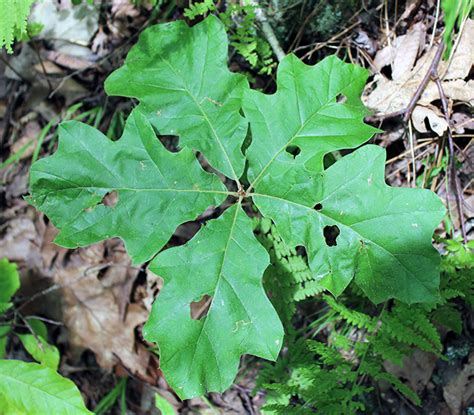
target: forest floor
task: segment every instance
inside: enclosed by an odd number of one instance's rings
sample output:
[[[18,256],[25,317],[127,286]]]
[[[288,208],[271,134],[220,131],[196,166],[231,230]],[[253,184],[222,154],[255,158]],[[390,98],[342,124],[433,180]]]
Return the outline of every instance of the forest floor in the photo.
[[[181,413],[222,413],[255,414],[264,402],[263,393],[252,393],[257,365],[254,358],[244,357],[236,385],[227,392],[181,402],[167,385],[160,371],[157,356],[143,340],[141,330],[160,287],[160,280],[145,269],[132,266],[121,241],[112,240],[73,250],[64,249],[52,243],[57,231],[47,219],[25,201],[28,191],[28,173],[32,162],[53,152],[57,144],[57,127],[60,122],[75,119],[94,125],[112,139],[120,137],[124,122],[133,105],[131,100],[107,97],[102,84],[108,74],[120,65],[142,31],[152,24],[184,18],[185,2],[164,1],[155,8],[142,1],[138,7],[125,0],[97,1],[94,6],[84,2],[75,6],[66,1],[44,1],[34,6],[32,18],[44,25],[41,32],[30,41],[17,43],[11,56],[3,50],[0,56],[0,256],[18,264],[21,275],[21,290],[15,302],[19,316],[39,316],[47,323],[51,341],[61,350],[60,372],[78,385],[89,407],[93,408],[111,391],[125,399],[128,414],[157,414],[153,397],[157,390]],[[474,96],[472,69],[474,22],[468,19],[455,43],[455,51],[450,59],[435,62],[439,74],[445,75],[442,82],[445,98],[440,99],[436,83],[430,79],[420,97],[413,99],[425,76],[433,67],[443,23],[438,1],[347,1],[350,6],[332,11],[318,1],[296,1],[287,9],[276,10],[274,5],[263,8],[284,53],[294,52],[310,65],[333,53],[344,59],[366,67],[371,73],[363,98],[373,113],[366,121],[384,130],[375,136],[373,142],[387,149],[386,180],[392,186],[428,188],[437,193],[448,207],[449,218],[440,225],[439,233],[461,238],[472,235],[474,195],[472,185],[474,162],[472,107]],[[382,398],[380,413],[419,414],[453,414],[459,401],[465,405],[474,402],[474,384],[460,386],[433,398],[425,408],[417,408],[398,395],[390,394]],[[269,62],[257,69],[236,53],[231,54],[231,69],[247,73],[253,87],[269,92],[275,89],[275,64]],[[401,375],[422,394],[432,388],[437,360],[412,359]],[[442,374],[452,382],[467,376],[466,367],[474,374],[474,337],[461,339],[469,350]],[[9,357],[24,359],[28,357],[18,341],[12,340],[8,348]],[[187,241],[200,225],[191,223],[179,229],[176,240]],[[465,316],[468,333],[473,333],[473,313]],[[452,147],[448,143],[448,121],[452,126]],[[108,413],[121,413],[118,403]]]

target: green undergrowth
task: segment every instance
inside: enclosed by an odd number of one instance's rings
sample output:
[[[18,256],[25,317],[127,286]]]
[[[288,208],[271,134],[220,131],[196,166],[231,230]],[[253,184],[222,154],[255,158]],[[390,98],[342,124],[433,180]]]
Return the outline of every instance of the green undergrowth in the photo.
[[[20,287],[20,278],[16,265],[3,258],[0,262],[0,413],[7,415],[14,414],[34,415],[39,414],[92,414],[84,405],[80,392],[72,381],[62,376],[58,372],[60,357],[59,350],[48,342],[48,332],[47,327],[41,319],[24,317],[15,308],[13,297]],[[34,362],[6,358],[10,353],[10,348],[15,337],[19,340],[26,353]]]
[[[388,301],[377,307],[367,302],[362,292],[354,284],[338,299],[323,293],[324,289],[311,277],[304,254],[298,254],[284,245],[275,228],[264,219],[255,219],[255,227],[258,237],[270,253],[271,263],[265,274],[265,283],[271,296],[271,300],[285,325],[285,345],[277,364],[264,363],[259,373],[255,390],[266,390],[266,403],[262,410],[266,414],[351,414],[361,412],[372,412],[374,402],[381,385],[388,385],[416,405],[422,406],[422,399],[401,379],[387,371],[384,364],[388,361],[399,366],[417,350],[434,354],[440,359],[446,359],[439,329],[459,335],[463,329],[463,314],[474,307],[474,242],[464,245],[459,241],[439,239],[440,248],[445,251],[441,263],[442,274],[439,301],[425,304],[409,305],[396,301]]]
[[[196,20],[205,16],[211,13],[217,15],[224,24],[229,37],[230,44],[234,51],[247,62],[250,67],[258,73],[268,75],[272,73],[276,67],[276,63],[273,57],[273,53],[270,46],[261,34],[256,21],[256,6],[244,1],[241,4],[237,3],[229,2],[223,11],[218,7],[219,1],[215,0],[205,0],[201,2],[192,2],[188,8],[184,10],[184,16],[191,20]]]

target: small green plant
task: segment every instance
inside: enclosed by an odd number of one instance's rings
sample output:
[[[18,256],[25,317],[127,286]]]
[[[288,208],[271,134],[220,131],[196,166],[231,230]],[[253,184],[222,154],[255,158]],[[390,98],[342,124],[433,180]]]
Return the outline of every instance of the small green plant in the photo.
[[[446,252],[441,261],[442,272],[440,298],[434,303],[409,305],[396,301],[377,310],[365,302],[360,290],[353,286],[338,301],[327,295],[323,295],[324,306],[319,313],[320,317],[298,330],[293,327],[293,322],[283,318],[287,335],[285,351],[276,364],[264,363],[258,376],[256,390],[266,390],[267,402],[263,409],[264,413],[298,414],[319,413],[330,414],[353,413],[367,410],[373,386],[380,381],[387,382],[415,404],[420,405],[421,401],[414,391],[394,375],[385,370],[383,362],[390,361],[398,366],[416,350],[431,352],[441,357],[442,347],[440,335],[436,327],[442,326],[458,334],[462,331],[461,309],[463,304],[468,308],[474,306],[474,242],[467,245],[455,240],[440,240]],[[273,289],[279,283],[294,289],[289,292],[304,292],[304,288],[287,282],[299,280],[300,269],[293,272],[286,267],[286,273],[280,272],[287,259],[287,253],[273,257],[272,264],[266,272],[271,278],[272,301],[275,305],[288,303],[295,311],[297,295],[290,299],[287,292]],[[271,246],[271,250],[280,251],[278,238],[267,238],[267,242],[277,240]],[[259,236],[262,229],[269,234],[268,227],[259,223]],[[453,353],[448,348],[446,357]],[[283,310],[290,309],[287,304]]]
[[[12,46],[15,39],[23,39],[27,34],[27,21],[32,3],[33,4],[34,0],[0,0],[0,9],[2,12],[0,16],[0,48],[4,46],[8,53],[13,53]]]
[[[29,334],[14,333],[20,340],[26,350],[37,363],[33,363],[16,360],[4,359],[6,353],[8,337],[12,335],[13,323],[3,315],[0,324],[0,398],[2,414],[39,414],[60,413],[91,414],[84,405],[81,395],[74,383],[57,373],[60,358],[58,349],[47,342],[47,329],[43,322],[37,319],[23,319],[29,330]],[[16,266],[5,259],[0,259],[0,313],[4,313],[13,307],[11,299],[20,286],[20,281]]]
[[[472,11],[473,5],[474,4],[473,0],[442,0],[442,6],[444,13],[444,17],[445,29],[443,34],[443,38],[446,45],[445,58],[450,56],[453,44],[452,37],[455,29],[459,30],[462,24]]]
[[[193,3],[186,9],[184,15],[188,18],[192,20],[210,13],[216,13],[225,26],[229,36],[230,44],[240,56],[242,56],[250,65],[254,69],[258,70],[259,73],[268,75],[275,69],[276,65],[270,45],[258,33],[256,21],[255,6],[251,4],[237,4],[231,3],[227,4],[225,11],[219,13],[215,0],[204,0],[206,1]]]
[[[60,230],[55,242],[71,249],[116,236],[122,238],[134,264],[150,261],[150,269],[165,280],[144,330],[145,339],[158,343],[161,367],[169,383],[182,399],[226,389],[232,384],[242,354],[247,353],[275,361],[283,344],[283,327],[262,286],[262,276],[269,263],[269,255],[253,234],[253,224],[248,215],[252,210],[272,221],[281,238],[290,250],[302,245],[313,280],[337,297],[353,282],[372,302],[379,303],[394,298],[407,303],[432,302],[439,298],[439,255],[431,243],[432,232],[446,212],[436,195],[427,190],[391,188],[384,181],[385,150],[373,145],[363,146],[324,170],[324,155],[342,149],[356,149],[378,130],[362,122],[367,111],[359,99],[369,72],[331,56],[314,66],[307,66],[291,54],[278,67],[276,94],[268,95],[250,89],[245,76],[227,70],[228,42],[223,24],[213,15],[191,28],[181,21],[154,26],[144,31],[137,45],[130,51],[124,65],[109,76],[104,85],[108,94],[136,98],[141,104],[129,115],[122,138],[113,142],[92,127],[74,121],[60,126],[58,150],[54,155],[36,162],[30,170],[30,203],[45,213]],[[207,221],[200,231],[184,245],[162,251],[179,224],[194,219],[208,207],[222,204],[227,198],[226,208],[219,218]],[[189,305],[208,296],[212,301],[206,317],[192,319]],[[157,139],[154,128],[161,134],[179,136],[181,151],[172,154]],[[194,152],[198,151],[220,175],[204,171]],[[106,205],[102,199],[112,191],[119,197],[115,206]],[[250,126],[251,144],[242,151]]]

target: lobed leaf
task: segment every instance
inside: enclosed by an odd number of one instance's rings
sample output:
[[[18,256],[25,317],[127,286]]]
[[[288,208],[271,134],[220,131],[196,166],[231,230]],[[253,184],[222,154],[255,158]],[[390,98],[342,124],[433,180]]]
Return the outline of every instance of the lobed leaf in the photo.
[[[247,122],[239,113],[243,92],[249,88],[245,76],[229,72],[227,66],[228,44],[224,26],[216,17],[211,16],[190,29],[183,20],[154,26],[143,32],[137,45],[133,47],[127,56],[124,66],[113,72],[105,82],[105,89],[108,94],[137,98],[140,102],[140,108],[148,117],[161,134],[179,135],[181,145],[202,151],[212,166],[234,180],[238,180],[243,172],[245,161],[241,148],[247,133]]]
[[[61,231],[54,242],[69,248],[91,244],[112,237],[122,238],[134,263],[141,263],[149,259],[164,246],[179,225],[195,218],[209,206],[221,204],[227,194],[226,189],[216,176],[203,171],[191,150],[184,149],[178,153],[168,152],[157,139],[145,117],[135,110],[128,119],[123,136],[120,140],[113,142],[94,128],[78,122],[68,122],[61,124],[59,135],[59,147],[54,155],[36,162],[30,170],[31,203],[46,214]],[[102,203],[104,196],[115,191],[118,199],[114,207]]]
[[[328,169],[318,175],[320,183],[305,197],[307,201],[298,202],[285,195],[280,197],[269,194],[254,193],[253,199],[263,214],[273,219],[282,238],[291,246],[304,245],[307,251],[310,267],[325,287],[335,295],[341,294],[353,278],[373,302],[378,303],[393,297],[408,303],[433,301],[438,298],[439,276],[439,255],[431,242],[432,233],[444,215],[445,209],[438,197],[428,190],[395,188],[386,185],[384,178],[385,150],[376,146],[368,145],[341,159]],[[336,234],[328,235],[332,230]]]
[[[280,63],[277,74],[277,92],[270,96],[257,91],[250,90],[244,95],[243,108],[246,116],[250,121],[252,136],[252,142],[247,152],[249,164],[249,179],[256,192],[291,197],[298,201],[305,201],[306,192],[314,188],[318,179],[317,173],[323,170],[323,159],[325,154],[342,149],[354,148],[365,142],[378,130],[364,123],[363,118],[368,112],[360,100],[360,96],[368,76],[368,71],[356,65],[346,64],[333,55],[313,66],[308,66],[293,55],[289,55]]]
[[[164,279],[164,286],[154,305],[149,319],[144,328],[145,338],[149,341],[158,342],[160,349],[160,365],[169,383],[181,398],[201,395],[209,391],[223,391],[231,385],[237,372],[240,356],[247,353],[275,361],[282,345],[283,329],[277,314],[262,288],[262,275],[269,262],[268,254],[254,237],[252,222],[239,205],[233,205],[219,218],[205,225],[193,239],[183,246],[163,251],[150,263],[150,269]],[[190,303],[201,299],[206,294],[213,298],[207,315],[199,320],[192,319],[190,313]]]

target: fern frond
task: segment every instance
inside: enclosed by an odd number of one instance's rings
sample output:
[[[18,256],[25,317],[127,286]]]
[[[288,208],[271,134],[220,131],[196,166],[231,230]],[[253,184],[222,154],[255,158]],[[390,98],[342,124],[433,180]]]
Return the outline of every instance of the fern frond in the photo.
[[[374,330],[376,325],[376,321],[372,318],[366,314],[348,308],[341,303],[336,301],[334,298],[328,295],[322,296],[332,310],[336,311],[340,315],[342,319],[348,322],[348,323],[361,329],[364,328],[370,332]]]
[[[2,12],[0,15],[0,48],[4,45],[8,53],[12,53],[13,51],[11,46],[16,37],[20,36],[26,32],[28,18],[31,6],[35,0],[0,0],[0,9]]]

